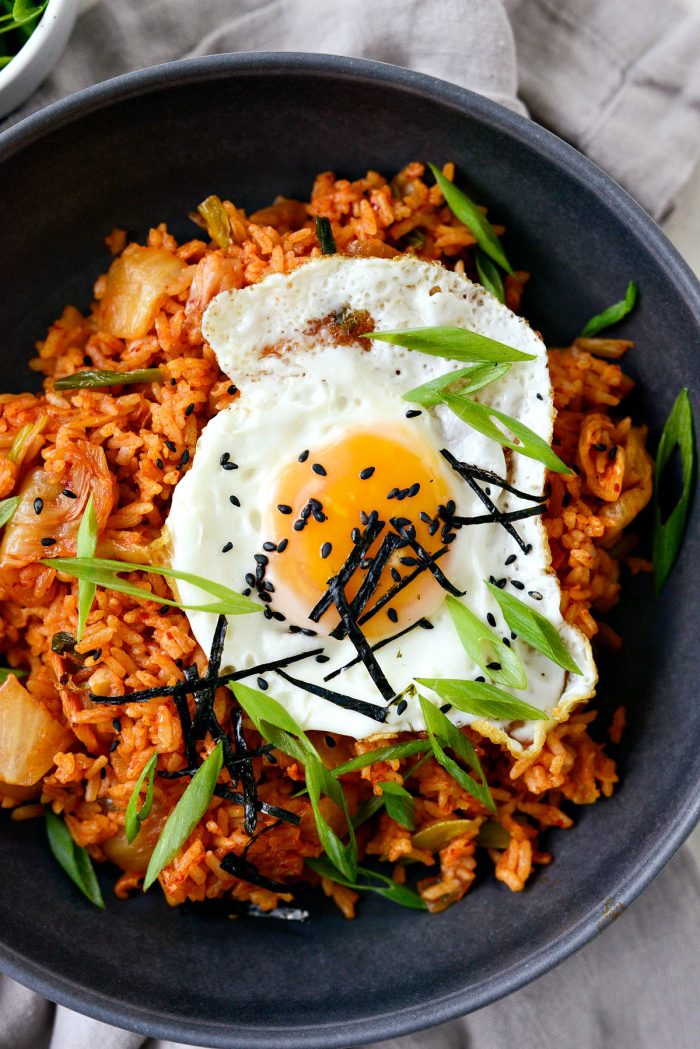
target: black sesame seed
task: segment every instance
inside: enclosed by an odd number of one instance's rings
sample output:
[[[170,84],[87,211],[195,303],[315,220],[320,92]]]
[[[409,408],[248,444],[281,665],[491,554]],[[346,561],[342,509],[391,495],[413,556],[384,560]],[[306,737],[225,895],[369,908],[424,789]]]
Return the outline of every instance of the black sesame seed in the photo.
[[[175,443],[174,442],[170,440],[166,440],[165,443],[166,447],[172,452],[175,452],[177,447]]]
[[[250,595],[252,591],[250,587],[246,587],[242,592],[243,596],[247,596],[246,597],[250,596]]]
[[[486,680],[484,676],[477,676],[474,680],[479,683],[485,683]]]
[[[368,524],[372,525],[377,522],[379,516],[377,510],[372,510],[368,516]]]
[[[307,521],[311,515],[312,511],[312,507],[308,504],[300,511],[300,517],[302,521]]]
[[[230,471],[239,469],[236,463],[229,460],[222,465],[224,470]]]
[[[403,501],[408,496],[409,488],[404,488],[399,491],[396,496],[397,501]]]
[[[92,363],[91,359],[88,355],[84,355],[83,359],[83,363],[88,366]]]
[[[351,541],[355,544],[359,542],[361,535],[360,530],[356,527],[354,527],[351,532]]]
[[[421,410],[415,409],[411,409],[406,412],[406,418],[414,418],[422,414]]]
[[[273,542],[267,541],[262,544],[262,549],[268,552],[272,552],[277,550],[277,545]]]
[[[332,749],[336,746],[336,742],[331,735],[325,735],[324,740],[327,746]],[[319,658],[317,656],[317,661]]]
[[[269,594],[262,590],[258,590],[258,596],[261,601],[268,603],[272,600]]]
[[[488,486],[486,486],[485,489],[485,494],[488,496],[492,495],[491,494],[491,488]]]
[[[230,453],[226,452],[224,452],[220,457],[220,465],[223,465],[230,460]]]
[[[510,648],[511,647],[511,643],[509,638],[505,637],[504,636],[502,640],[506,647]]]
[[[266,691],[269,687],[268,682],[262,677],[257,677],[257,684],[260,690]]]
[[[491,627],[495,627],[496,625],[496,620],[494,614],[488,611],[487,616],[487,621]]]
[[[448,516],[453,516],[456,510],[456,504],[454,500],[449,500],[446,505],[446,511]]]
[[[616,457],[618,449],[617,446],[614,445],[609,448],[608,457],[610,461],[613,461]]]
[[[265,580],[263,584],[264,590],[270,593],[275,593],[275,588],[273,584],[270,580]]]
[[[533,599],[539,601],[543,600],[543,596],[540,592],[532,590],[534,591],[528,591],[528,595]]]
[[[423,523],[430,524],[432,520],[430,516],[425,511],[420,511],[419,518]]]
[[[66,497],[72,499],[76,499],[77,497],[76,493],[69,489],[63,489],[62,494]]]
[[[258,565],[266,565],[270,562],[268,558],[265,554],[257,553],[254,555],[254,559]]]
[[[185,416],[190,416],[193,412],[195,407],[194,402],[193,402],[189,404],[185,410]]]
[[[235,384],[231,384],[227,389],[227,393],[231,396],[235,395],[238,391],[238,389],[236,385]]]
[[[322,509],[323,504],[317,499],[311,497],[308,501],[308,505],[313,509],[318,509],[318,510]]]
[[[332,544],[329,542],[325,542],[321,548],[320,554],[322,559],[326,559],[330,554],[332,550]]]
[[[190,453],[187,449],[183,451],[180,459],[180,463],[182,466],[186,465],[189,461],[190,457]]]
[[[497,661],[494,661],[486,664],[486,668],[490,670],[496,671],[500,671],[502,668],[501,663]]]
[[[515,589],[520,590],[525,590],[525,584],[518,580],[514,579],[511,580],[511,584]]]
[[[606,451],[608,446],[606,444],[602,442],[598,442],[593,445],[593,446],[597,451],[602,452]]]
[[[272,618],[280,622],[284,622],[286,617],[279,611],[274,610],[271,612]]]
[[[35,514],[40,515],[43,509],[43,501],[40,497],[36,497],[33,504]]]
[[[399,562],[403,565],[409,567],[415,567],[420,563],[418,559],[414,557],[410,556],[404,556],[399,559]]]
[[[41,538],[41,546],[48,547],[53,546],[56,542],[56,538],[47,537]]]
[[[229,498],[230,503],[234,506],[239,507],[241,506],[240,500],[235,495],[231,495]]]
[[[263,613],[265,618],[269,620],[273,619],[273,614],[271,609],[269,607],[265,606],[263,609]]]
[[[277,548],[277,552],[280,553],[286,549],[288,545],[288,539],[284,537],[278,544]]]
[[[112,721],[113,728],[117,733],[121,732],[121,722],[119,718],[114,718]]]
[[[440,522],[436,519],[431,524],[428,529],[429,534],[432,538],[438,530],[440,526]]]
[[[420,619],[417,624],[420,628],[430,630],[434,629],[434,625],[426,619]]]
[[[155,459],[155,463],[158,469],[163,470],[164,468],[164,464],[162,459],[160,458]],[[64,494],[68,494],[66,493],[64,492]],[[74,497],[76,496],[71,496]]]
[[[455,532],[450,532],[443,535],[443,543],[448,544],[452,543],[457,537]]]
[[[229,540],[222,548],[222,553],[226,553],[230,551],[233,547],[233,543]]]
[[[359,475],[360,479],[364,480],[371,478],[375,471],[375,467],[367,467],[360,471]]]
[[[176,386],[176,380],[175,378],[171,378],[169,381],[171,386]]]
[[[320,476],[326,476],[327,472],[321,464],[315,463],[312,466],[312,471]]]
[[[515,632],[511,631],[511,636],[510,634],[511,640],[515,640],[517,638],[517,634]]]
[[[539,393],[537,393],[536,396],[537,399],[541,401],[543,400],[543,396]]]
[[[392,623],[398,622],[398,614],[396,610],[392,608],[387,608],[387,616]]]
[[[159,610],[159,614],[162,616],[167,615],[170,611],[170,606],[164,605],[162,606],[161,606]]]
[[[261,564],[256,565],[255,578],[258,582],[263,580],[265,573],[265,566]]]
[[[406,700],[404,699],[398,703],[396,710],[397,715],[402,715],[407,708],[408,704]]]
[[[119,744],[119,740],[115,738],[112,743],[110,749],[110,754],[114,752],[117,748]]]
[[[324,523],[328,518],[322,511],[318,509],[314,509],[313,514],[314,520],[320,523]]]
[[[286,515],[292,514],[292,507],[287,504],[278,504],[277,507],[279,513]]]
[[[449,712],[452,708],[452,704],[450,703],[445,703],[439,708],[442,713],[445,714]]]
[[[303,519],[299,519],[294,522],[293,526],[294,530],[298,532],[303,530],[305,526],[305,522]]]
[[[399,571],[395,567],[391,567],[390,572],[392,579],[396,582],[400,582],[402,577]]]
[[[183,661],[180,657],[175,660],[176,666],[180,669],[182,669],[184,665]]]
[[[255,576],[251,573],[246,573],[245,577],[245,581],[247,585],[251,587],[255,585]]]
[[[360,511],[360,520],[362,525],[365,526],[367,525],[369,520],[368,516],[364,511]]]
[[[309,450],[303,450],[298,457],[298,461],[301,463],[305,462],[308,459],[309,455]]]
[[[420,490],[420,483],[416,482],[410,486],[407,493],[409,498],[417,495]]]
[[[531,543],[529,543],[525,548],[525,549],[524,553],[527,555],[532,551],[533,547]]]
[[[507,582],[507,578],[503,578],[501,579],[496,581],[495,584],[499,589],[504,589],[505,586]]]
[[[399,493],[400,489],[397,487],[393,487],[387,494],[386,499],[392,499],[397,497]]]
[[[326,663],[330,661],[330,656],[324,654],[320,654],[315,657],[315,661],[318,663]]]
[[[511,554],[506,558],[505,562],[505,566],[509,566],[515,562],[517,558],[517,555],[513,554]]]

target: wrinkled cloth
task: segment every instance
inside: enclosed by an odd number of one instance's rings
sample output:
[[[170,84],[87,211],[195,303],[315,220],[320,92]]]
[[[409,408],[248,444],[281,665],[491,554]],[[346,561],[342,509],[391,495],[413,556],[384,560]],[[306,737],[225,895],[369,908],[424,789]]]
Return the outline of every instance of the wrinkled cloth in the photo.
[[[53,101],[90,84],[144,66],[193,55],[248,50],[302,50],[371,58],[404,66],[468,87],[535,119],[575,145],[611,174],[657,219],[666,214],[700,158],[700,19],[671,5],[650,0],[264,0],[86,0],[67,50],[52,76],[22,109],[0,125],[0,130]],[[385,1043],[376,1049],[549,1049],[700,1049],[700,980],[696,961],[700,944],[700,848],[686,846],[642,896],[598,938],[554,970],[504,1000],[457,1021]],[[0,1049],[173,1049],[174,1042],[153,1041],[57,1007],[9,979],[0,976]]]

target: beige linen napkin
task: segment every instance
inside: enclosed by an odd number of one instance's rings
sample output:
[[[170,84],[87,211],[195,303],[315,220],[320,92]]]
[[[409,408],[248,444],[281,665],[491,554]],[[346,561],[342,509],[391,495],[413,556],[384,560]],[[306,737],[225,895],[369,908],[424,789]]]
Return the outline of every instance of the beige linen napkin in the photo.
[[[239,50],[305,50],[379,59],[458,83],[532,116],[576,145],[625,186],[655,218],[664,215],[700,157],[700,20],[658,0],[262,0],[83,0],[83,11],[67,51],[53,75],[27,105],[0,128],[73,91],[132,69],[190,55]],[[700,865],[687,847],[636,903],[601,936],[549,974],[501,1002],[445,1026],[382,1044],[384,1049],[675,1049],[700,1049],[700,983],[696,971],[700,941]],[[172,1049],[173,1043],[154,1042],[54,1006],[9,979],[0,977],[0,1049]]]

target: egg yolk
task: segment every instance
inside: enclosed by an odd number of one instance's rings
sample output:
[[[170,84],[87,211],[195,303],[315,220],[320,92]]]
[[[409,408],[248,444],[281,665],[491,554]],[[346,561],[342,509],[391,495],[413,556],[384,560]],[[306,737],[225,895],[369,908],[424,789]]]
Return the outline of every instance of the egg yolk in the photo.
[[[442,521],[438,521],[438,506],[446,507],[452,495],[441,459],[434,449],[403,426],[386,427],[370,432],[361,428],[345,434],[339,441],[302,452],[279,473],[266,511],[264,527],[279,549],[270,554],[266,578],[274,584],[273,606],[292,623],[329,634],[338,623],[338,612],[332,604],[316,624],[307,617],[326,592],[329,580],[340,572],[374,512],[384,525],[343,588],[347,601],[353,601],[388,533],[406,529],[424,551],[431,555],[441,549]],[[421,570],[404,587],[399,584],[420,567],[420,552],[408,543],[392,553],[357,620],[363,633],[371,639],[394,634],[430,613],[443,600],[444,592],[429,570]],[[448,574],[449,548],[438,561],[441,569]],[[391,591],[391,600],[381,601]],[[382,607],[372,613],[378,601]]]

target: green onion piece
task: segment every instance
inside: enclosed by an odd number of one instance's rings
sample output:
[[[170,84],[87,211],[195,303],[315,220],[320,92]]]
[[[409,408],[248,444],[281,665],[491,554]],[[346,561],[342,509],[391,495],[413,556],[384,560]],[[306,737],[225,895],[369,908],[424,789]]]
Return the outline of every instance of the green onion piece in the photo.
[[[79,389],[88,389],[140,383],[161,382],[165,379],[160,368],[153,368],[121,372],[108,370],[86,369],[56,380],[55,389],[61,391]]]
[[[352,880],[356,877],[358,869],[357,851],[352,821],[350,817],[345,796],[338,782],[318,759],[309,757],[305,765],[305,778],[320,843],[336,869],[345,877]],[[326,821],[320,809],[320,797],[323,792],[343,810],[350,835],[350,844],[345,845]]]
[[[82,519],[78,530],[76,551],[79,558],[93,558],[96,550],[98,535],[97,519],[94,505],[93,494],[90,493]],[[96,584],[85,580],[80,580],[78,586],[78,617],[77,640],[81,638],[96,592]]]
[[[472,661],[493,681],[511,688],[524,689],[528,685],[525,669],[517,653],[503,642],[491,627],[484,623],[465,605],[452,595],[446,595],[445,601],[451,618],[463,646]],[[490,664],[501,664],[496,669]]]
[[[372,795],[370,798],[359,806],[353,819],[353,827],[356,829],[371,818],[384,807],[384,797],[380,795]]]
[[[535,359],[535,355],[523,352],[488,337],[461,327],[449,326],[435,326],[400,330],[367,332],[363,337],[405,347],[411,350],[448,359],[472,363],[506,363],[521,362]]]
[[[438,761],[463,789],[491,811],[495,811],[495,806],[476,752],[472,744],[444,715],[439,708],[420,695],[419,700],[429,737],[434,758]],[[450,757],[445,752],[445,746],[451,749],[480,777],[478,783]]]
[[[75,884],[91,903],[100,908],[105,907],[102,895],[91,858],[86,850],[77,844],[63,820],[49,809],[46,810],[46,830],[50,848],[54,857]]]
[[[653,564],[655,590],[658,595],[665,584],[679,554],[686,526],[695,479],[696,459],[693,412],[687,389],[682,388],[665,423],[657,451],[654,496]],[[671,513],[662,521],[659,493],[665,470],[677,446],[680,454],[682,478],[682,491]]]
[[[436,852],[444,848],[454,840],[467,834],[473,834],[479,827],[479,820],[453,818],[441,820],[422,829],[412,836],[412,847],[419,849],[424,849],[432,852]]]
[[[578,675],[583,673],[566,647],[557,629],[545,617],[518,598],[490,583],[484,582],[498,604],[508,626],[526,642],[562,668]]]
[[[205,223],[211,239],[222,249],[227,248],[231,241],[231,228],[228,214],[220,198],[215,195],[210,195],[196,207]]]
[[[462,711],[478,717],[500,721],[523,720],[548,720],[547,713],[533,706],[488,683],[456,679],[415,678],[418,683],[435,691],[441,699]]]
[[[428,164],[445,198],[446,203],[453,213],[471,232],[484,253],[505,270],[510,275],[513,271],[505,254],[501,243],[490,222],[472,200],[445,177],[441,171],[433,164]]]
[[[0,58],[0,69],[2,69],[8,65],[12,60],[16,56],[12,55],[2,55]]]
[[[425,407],[433,407],[443,402],[445,394],[467,394],[472,393],[492,383],[508,372],[511,366],[508,362],[500,364],[478,364],[459,369],[429,381],[402,395],[403,399],[412,403],[418,403]]]
[[[105,559],[76,557],[45,559],[41,563],[72,577],[139,598],[152,601],[160,605],[227,615],[245,614],[262,611],[262,607],[240,594],[222,585],[193,574],[159,566],[135,564]],[[217,598],[216,602],[206,605],[191,605],[158,596],[122,579],[118,573],[141,571],[186,582]]]
[[[426,905],[418,894],[388,877],[375,871],[364,868],[358,867],[357,876],[368,880],[360,882],[355,879],[348,879],[327,860],[323,858],[306,858],[305,863],[320,876],[356,891],[368,891],[373,892],[399,905],[413,909],[426,910]],[[366,882],[373,879],[380,884],[371,885]]]
[[[611,326],[621,320],[631,312],[637,302],[638,290],[634,281],[629,281],[624,299],[615,303],[590,319],[581,332],[581,338],[592,337],[602,330]]]
[[[379,782],[385,802],[386,811],[389,817],[402,826],[412,831],[415,825],[414,808],[414,798],[404,787],[393,781]]]
[[[366,752],[335,767],[332,771],[334,776],[338,777],[345,774],[356,771],[380,761],[398,760],[418,754],[430,749],[428,741],[424,739],[416,739],[400,743],[385,746]]]
[[[570,475],[574,472],[560,460],[547,442],[523,423],[492,407],[475,402],[461,394],[446,394],[443,400],[457,416],[477,431],[516,452],[544,464],[549,469],[557,473]],[[518,441],[511,440],[492,422],[493,418],[509,429]]]
[[[477,246],[475,257],[476,268],[479,280],[483,287],[497,298],[501,303],[505,303],[505,293],[503,281],[498,268],[494,262],[484,251],[481,247]]]
[[[10,521],[16,511],[20,501],[19,495],[1,500],[0,503],[0,528]]]
[[[42,14],[47,5],[48,0],[38,4],[33,2],[33,0],[14,0],[12,11],[12,17],[18,25],[36,18]]]
[[[19,678],[27,676],[28,671],[19,669],[0,667],[0,684],[4,683],[10,675]]]
[[[477,841],[478,845],[483,847],[503,850],[508,847],[510,840],[510,834],[502,824],[495,820],[487,820],[480,826]]]
[[[153,802],[154,788],[154,779],[158,754],[154,754],[143,769],[129,799],[125,814],[125,829],[128,842],[132,843],[138,834],[142,823],[147,819],[150,814]],[[146,797],[141,808],[137,808],[139,799],[140,790],[146,778],[148,778]]]
[[[38,434],[42,432],[48,421],[48,416],[42,414],[33,423],[27,424],[19,430],[8,453],[8,457],[11,461],[16,462],[23,456],[25,448],[29,445]]]
[[[151,886],[165,866],[171,861],[188,838],[206,811],[212,799],[223,761],[223,743],[219,741],[203,763],[197,770],[177,804],[170,814],[159,837],[149,862],[142,890],[146,891]]]
[[[242,682],[233,682],[228,685],[239,704],[252,721],[257,731],[261,733],[261,725],[263,721],[296,737],[309,752],[318,758],[318,753],[315,748],[296,721],[286,708],[271,696],[259,690],[254,689]]]
[[[337,253],[337,250],[332,231],[330,220],[325,217],[315,217],[315,226],[317,238],[323,255],[331,255]]]

